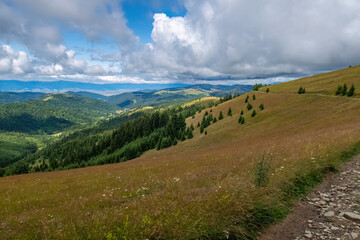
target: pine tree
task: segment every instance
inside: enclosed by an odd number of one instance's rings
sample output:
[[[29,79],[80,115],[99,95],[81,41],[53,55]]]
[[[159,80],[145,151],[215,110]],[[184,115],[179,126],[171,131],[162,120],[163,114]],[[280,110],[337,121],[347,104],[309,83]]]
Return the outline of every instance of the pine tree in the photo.
[[[249,103],[248,102],[249,97],[248,94],[245,100],[245,103]]]
[[[200,127],[200,122],[198,122],[197,125],[197,127]]]
[[[219,118],[219,120],[222,120],[223,119],[223,115],[222,111],[220,111]]]
[[[200,133],[203,133],[204,129],[204,126],[202,124],[200,128]]]
[[[214,116],[213,123],[216,123],[217,122],[217,118],[215,117]]]
[[[350,89],[347,94],[349,98],[350,97],[353,96],[355,92],[355,88],[353,83]]]
[[[335,93],[337,95],[341,94],[342,92],[342,87],[343,86],[339,85]]]
[[[303,88],[302,93],[303,94],[305,94],[305,88]]]
[[[238,120],[238,123],[241,123],[242,122],[242,118],[243,118],[241,114]]]
[[[268,87],[266,90],[266,93],[269,93],[270,91],[270,89]]]
[[[188,140],[189,139],[193,138],[193,132],[190,128],[190,130],[187,135]]]
[[[260,110],[264,110],[264,105],[262,104],[260,104],[259,108]]]
[[[241,124],[244,124],[245,123],[245,119],[246,118],[242,117],[241,122]]]
[[[255,109],[254,109],[251,115],[251,117],[253,117],[257,114],[256,113]]]
[[[243,111],[242,109],[240,115],[243,115],[244,112]]]
[[[252,106],[249,102],[247,105],[247,110],[251,110],[252,108]]]
[[[228,116],[232,116],[232,112],[231,107],[229,107],[228,112]]]
[[[205,135],[207,135],[207,131],[205,131]]]
[[[342,94],[344,97],[347,93],[347,86],[348,85],[344,84],[342,90]]]
[[[254,93],[252,97],[254,101],[256,98],[255,94]]]
[[[302,94],[303,92],[303,88],[301,86],[298,90],[298,94]]]
[[[194,128],[193,123],[192,125],[191,123],[190,128],[193,132]]]

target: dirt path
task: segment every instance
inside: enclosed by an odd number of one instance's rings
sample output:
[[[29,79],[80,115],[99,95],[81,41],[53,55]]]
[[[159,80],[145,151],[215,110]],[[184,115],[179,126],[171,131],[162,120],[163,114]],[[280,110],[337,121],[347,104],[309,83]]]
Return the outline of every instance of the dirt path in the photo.
[[[358,155],[337,174],[332,174],[326,177],[323,182],[319,185],[308,195],[306,199],[297,204],[293,213],[288,216],[285,220],[269,228],[259,239],[263,240],[302,239],[360,239],[360,155]]]

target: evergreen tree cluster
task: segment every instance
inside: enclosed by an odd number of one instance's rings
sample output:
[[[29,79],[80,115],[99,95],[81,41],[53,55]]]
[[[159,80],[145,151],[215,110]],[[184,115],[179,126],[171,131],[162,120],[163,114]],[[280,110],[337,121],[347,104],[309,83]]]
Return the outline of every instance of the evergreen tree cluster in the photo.
[[[230,100],[234,98],[231,94],[227,96],[225,96],[220,98],[220,103],[222,103]]]
[[[160,112],[160,110],[150,114],[145,114],[137,118],[128,120],[122,123],[114,130],[109,130],[102,132],[92,131],[88,130],[84,132],[80,131],[51,144],[42,150],[28,156],[22,160],[1,170],[2,173],[8,175],[24,173],[32,171],[43,171],[58,170],[110,163],[121,162],[138,157],[144,152],[151,149],[161,149],[177,144],[178,141],[193,137],[193,126],[186,128],[184,112],[189,113],[188,111],[181,112],[179,109],[171,109]],[[30,168],[31,163],[36,167]]]
[[[298,89],[298,94],[305,94],[306,91],[305,88],[301,87]]]
[[[214,118],[212,114],[208,115],[204,115],[202,120],[200,124],[200,133],[203,133],[205,128],[206,128],[212,124],[210,123],[215,123],[217,121],[216,117]]]
[[[351,88],[348,91],[347,84],[342,85],[344,86],[339,85],[335,93],[336,95],[340,95],[345,96],[345,95],[349,97],[353,96],[355,93],[355,86],[352,84]]]

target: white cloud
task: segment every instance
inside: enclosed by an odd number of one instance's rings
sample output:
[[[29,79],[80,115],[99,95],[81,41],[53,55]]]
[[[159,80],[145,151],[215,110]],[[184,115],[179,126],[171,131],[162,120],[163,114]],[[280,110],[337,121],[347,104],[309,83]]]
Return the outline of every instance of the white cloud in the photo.
[[[11,46],[7,45],[0,45],[0,73],[4,73],[23,74],[31,71],[30,63],[27,55],[25,52],[21,51],[14,50]]]
[[[153,43],[146,45],[142,51],[131,55],[125,69],[129,73],[147,74],[151,75],[155,72],[169,78],[192,79],[222,77],[229,77],[237,79],[252,77],[266,77],[303,74],[313,73],[359,64],[360,60],[360,2],[351,0],[334,0],[330,1],[318,0],[289,1],[281,0],[270,1],[264,0],[249,1],[245,0],[189,0],[185,3],[188,11],[185,17],[169,17],[164,14],[155,14],[152,35]]]

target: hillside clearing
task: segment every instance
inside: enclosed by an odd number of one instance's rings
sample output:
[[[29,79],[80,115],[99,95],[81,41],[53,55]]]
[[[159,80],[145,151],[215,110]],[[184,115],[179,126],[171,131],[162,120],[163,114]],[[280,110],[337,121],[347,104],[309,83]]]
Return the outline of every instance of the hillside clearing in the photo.
[[[341,163],[360,151],[360,102],[347,97],[326,97],[313,94],[297,94],[298,83],[284,83],[270,87],[270,93],[251,92],[219,105],[202,111],[187,119],[187,124],[197,126],[207,110],[216,117],[223,111],[224,118],[206,128],[208,135],[200,134],[199,128],[195,128],[194,137],[173,147],[157,151],[153,150],[136,159],[124,163],[47,173],[38,173],[0,178],[0,235],[6,239],[13,238],[29,239],[46,238],[79,239],[220,239],[255,238],[258,233],[274,221],[283,218],[289,211],[295,199],[300,197],[312,186],[321,180],[322,174],[336,169]],[[255,165],[263,155],[271,158],[271,168],[269,174],[269,184],[259,188],[255,187]],[[248,100],[257,112],[256,117],[250,117],[252,111],[246,109],[245,97],[255,94],[257,100]],[[244,112],[245,124],[237,123],[242,109]],[[310,85],[315,83],[309,82],[305,87],[308,92],[318,92]],[[327,94],[333,88],[329,86],[320,94]],[[261,103],[266,107],[262,112],[258,110]],[[352,69],[354,75],[359,74],[359,68]],[[232,116],[226,114],[231,106]],[[359,85],[357,77],[353,83]],[[312,81],[317,82],[315,76]]]

